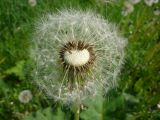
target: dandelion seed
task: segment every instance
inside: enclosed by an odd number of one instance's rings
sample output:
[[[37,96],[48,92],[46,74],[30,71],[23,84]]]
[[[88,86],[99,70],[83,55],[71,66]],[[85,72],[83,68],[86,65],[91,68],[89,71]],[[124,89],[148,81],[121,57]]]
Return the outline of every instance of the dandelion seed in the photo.
[[[61,11],[57,14],[50,14],[46,16],[41,20],[37,24],[36,30],[33,38],[33,42],[31,52],[31,56],[35,64],[33,72],[33,78],[36,84],[52,99],[57,101],[59,100],[65,103],[77,101],[81,102],[88,97],[92,97],[99,94],[106,93],[111,89],[117,87],[117,77],[124,60],[124,47],[126,46],[127,40],[122,37],[118,33],[116,26],[106,21],[102,17],[91,12],[85,12],[79,11],[67,10],[65,11]]]
[[[18,97],[19,101],[23,103],[28,103],[32,98],[32,94],[30,90],[24,90],[22,91],[21,91]]]
[[[134,11],[134,7],[133,4],[127,1],[124,2],[124,7],[122,11],[122,15],[125,16],[126,16]]]
[[[37,2],[36,0],[28,0],[28,4],[32,7],[36,6]]]

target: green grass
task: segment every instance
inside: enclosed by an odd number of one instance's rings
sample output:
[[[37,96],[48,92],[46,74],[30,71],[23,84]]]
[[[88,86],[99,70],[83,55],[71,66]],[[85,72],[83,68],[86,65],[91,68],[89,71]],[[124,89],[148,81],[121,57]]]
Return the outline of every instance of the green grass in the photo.
[[[30,46],[31,37],[34,30],[34,24],[43,14],[50,12],[56,12],[60,9],[74,9],[91,10],[100,14],[110,21],[118,25],[121,33],[128,38],[128,45],[126,49],[126,61],[122,70],[120,79],[121,79],[119,88],[115,91],[113,91],[109,101],[105,100],[101,113],[104,120],[154,120],[160,119],[160,113],[157,105],[160,101],[160,25],[160,16],[156,16],[152,13],[156,7],[160,7],[159,3],[148,8],[143,2],[136,5],[133,13],[125,17],[121,15],[124,0],[110,4],[106,4],[102,2],[96,2],[96,0],[69,0],[71,1],[63,0],[38,0],[36,7],[30,7],[27,0],[24,1],[20,0],[1,0],[0,3],[0,120],[19,120],[31,113],[41,110],[46,110],[45,108],[52,106],[55,119],[59,120],[62,115],[67,119],[73,119],[73,113],[67,107],[63,106],[59,110],[59,105],[47,99],[35,86],[32,82],[30,77],[28,77],[30,70],[26,70],[26,66],[29,62],[29,52],[28,50]],[[31,102],[24,104],[19,102],[18,98],[19,92],[25,89],[30,89],[34,96]],[[87,115],[95,114],[94,106],[93,108],[82,112],[82,118],[85,120],[90,120]]]

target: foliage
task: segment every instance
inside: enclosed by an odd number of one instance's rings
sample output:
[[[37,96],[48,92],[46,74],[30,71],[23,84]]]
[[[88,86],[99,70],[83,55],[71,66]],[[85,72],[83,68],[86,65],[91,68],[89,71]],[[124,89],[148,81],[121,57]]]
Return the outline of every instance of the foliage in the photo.
[[[60,109],[60,107],[53,115],[53,111],[52,108],[48,107],[49,108],[46,108],[42,110],[38,110],[35,114],[27,116],[25,116],[27,117],[23,119],[25,120],[61,120],[65,119],[64,114]]]

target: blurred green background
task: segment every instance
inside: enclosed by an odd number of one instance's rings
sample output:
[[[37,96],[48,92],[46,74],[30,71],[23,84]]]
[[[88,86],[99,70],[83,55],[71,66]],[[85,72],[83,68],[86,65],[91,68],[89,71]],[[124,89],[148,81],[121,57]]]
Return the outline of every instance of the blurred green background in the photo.
[[[58,103],[55,103],[44,96],[34,84],[29,76],[30,72],[30,68],[28,66],[30,62],[29,55],[29,50],[31,38],[34,31],[34,23],[42,16],[47,13],[57,12],[62,9],[91,10],[101,15],[106,19],[113,23],[117,24],[121,33],[128,39],[128,45],[126,49],[126,59],[120,77],[119,87],[108,94],[102,102],[101,97],[85,104],[85,109],[81,111],[80,118],[82,120],[160,120],[160,14],[155,14],[155,10],[160,9],[160,2],[149,6],[145,4],[144,0],[134,5],[134,10],[125,16],[122,13],[126,10],[124,4],[125,0],[114,0],[113,2],[109,3],[104,0],[37,0],[36,3],[32,2],[32,3],[27,0],[0,0],[0,120],[73,120],[73,113],[68,106],[63,106]],[[27,103],[22,103],[17,96],[24,90],[30,90],[33,96],[31,100]]]

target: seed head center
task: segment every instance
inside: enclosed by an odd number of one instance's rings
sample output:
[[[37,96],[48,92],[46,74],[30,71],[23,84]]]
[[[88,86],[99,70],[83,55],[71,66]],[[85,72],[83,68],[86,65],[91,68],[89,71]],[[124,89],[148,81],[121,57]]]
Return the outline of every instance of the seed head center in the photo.
[[[76,67],[85,65],[89,60],[90,58],[90,54],[88,50],[86,49],[82,49],[84,50],[74,50],[66,51],[64,54],[64,60],[69,64]]]
[[[88,71],[90,69],[94,62],[96,57],[95,58],[94,46],[89,43],[87,43],[83,41],[70,41],[65,44],[64,45],[60,50],[59,55],[60,53],[60,61],[63,65],[64,70],[68,70],[71,74],[72,72],[78,74],[76,73],[80,73]]]

